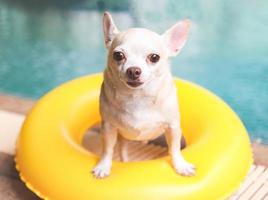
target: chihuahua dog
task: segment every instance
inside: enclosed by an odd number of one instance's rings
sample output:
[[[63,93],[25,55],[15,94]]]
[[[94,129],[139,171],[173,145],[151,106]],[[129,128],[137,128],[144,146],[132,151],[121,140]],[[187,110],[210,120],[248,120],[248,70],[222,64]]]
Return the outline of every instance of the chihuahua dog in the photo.
[[[93,175],[97,178],[103,178],[109,175],[111,171],[114,146],[119,138],[121,148],[120,152],[122,161],[128,161],[126,148],[128,140],[146,141],[154,139],[164,133],[167,141],[170,157],[171,155],[172,165],[176,172],[184,176],[191,176],[195,174],[195,167],[184,159],[180,151],[180,142],[182,135],[180,123],[180,117],[176,87],[169,68],[168,58],[177,55],[186,43],[190,24],[190,20],[184,20],[177,23],[161,35],[143,28],[132,28],[125,31],[119,32],[110,14],[105,12],[103,18],[103,29],[106,49],[108,49],[108,61],[104,73],[104,80],[102,84],[100,98],[100,111],[102,119],[101,128],[101,133],[103,137],[104,143],[103,155],[98,163],[92,171]]]

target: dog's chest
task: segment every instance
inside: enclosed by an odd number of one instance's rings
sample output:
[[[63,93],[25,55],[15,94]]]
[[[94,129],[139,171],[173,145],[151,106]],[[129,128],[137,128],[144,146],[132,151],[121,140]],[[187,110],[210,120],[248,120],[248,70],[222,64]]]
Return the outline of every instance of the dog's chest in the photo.
[[[151,98],[143,98],[145,99],[135,100],[131,101],[131,100],[121,102],[120,107],[116,108],[115,107],[111,108],[113,113],[113,119],[121,135],[128,139],[133,140],[147,140],[155,138],[163,133],[165,125],[165,120],[162,114],[161,109],[161,105],[154,104],[155,99]]]

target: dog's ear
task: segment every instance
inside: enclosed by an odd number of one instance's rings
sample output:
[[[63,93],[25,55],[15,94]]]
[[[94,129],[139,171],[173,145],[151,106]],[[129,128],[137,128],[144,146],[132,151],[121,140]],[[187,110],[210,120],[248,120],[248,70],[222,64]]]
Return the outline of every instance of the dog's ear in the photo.
[[[177,23],[165,32],[162,36],[167,47],[168,55],[169,56],[175,56],[178,54],[185,44],[187,40],[190,26],[190,20],[186,19]]]
[[[109,49],[113,39],[114,39],[115,35],[119,33],[119,32],[113,21],[112,17],[109,12],[104,12],[103,19],[103,29],[105,44],[107,49]]]

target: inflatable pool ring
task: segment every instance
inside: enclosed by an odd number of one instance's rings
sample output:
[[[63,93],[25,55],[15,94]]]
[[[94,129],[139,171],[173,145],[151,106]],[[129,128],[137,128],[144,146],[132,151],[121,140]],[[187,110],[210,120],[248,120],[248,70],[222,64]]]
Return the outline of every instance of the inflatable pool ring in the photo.
[[[183,80],[175,79],[176,84],[180,91],[179,94],[183,132],[188,145],[182,152],[185,158],[196,166],[197,170],[196,176],[190,177],[184,177],[175,173],[170,164],[170,158],[167,156],[152,160],[124,163],[114,160],[111,175],[103,180],[95,179],[90,172],[99,159],[96,155],[88,151],[81,146],[81,141],[87,129],[101,119],[98,110],[99,105],[98,100],[102,78],[102,74],[94,74],[68,82],[55,89],[40,99],[28,115],[25,121],[17,141],[16,159],[16,166],[20,173],[20,177],[33,192],[43,199],[56,200],[100,200],[104,199],[129,200],[135,199],[142,200],[152,199],[157,200],[181,199],[186,200],[209,200],[224,199],[237,189],[247,174],[252,163],[252,154],[248,135],[243,125],[235,113],[220,99],[208,91],[192,83]]]

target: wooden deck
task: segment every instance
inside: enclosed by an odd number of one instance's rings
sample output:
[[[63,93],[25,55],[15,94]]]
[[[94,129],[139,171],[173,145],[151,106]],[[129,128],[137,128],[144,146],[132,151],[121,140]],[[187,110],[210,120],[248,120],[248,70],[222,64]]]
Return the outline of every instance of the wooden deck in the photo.
[[[230,200],[268,200],[268,170],[266,167],[253,165],[246,179],[243,183],[240,188],[234,195],[228,199]]]

